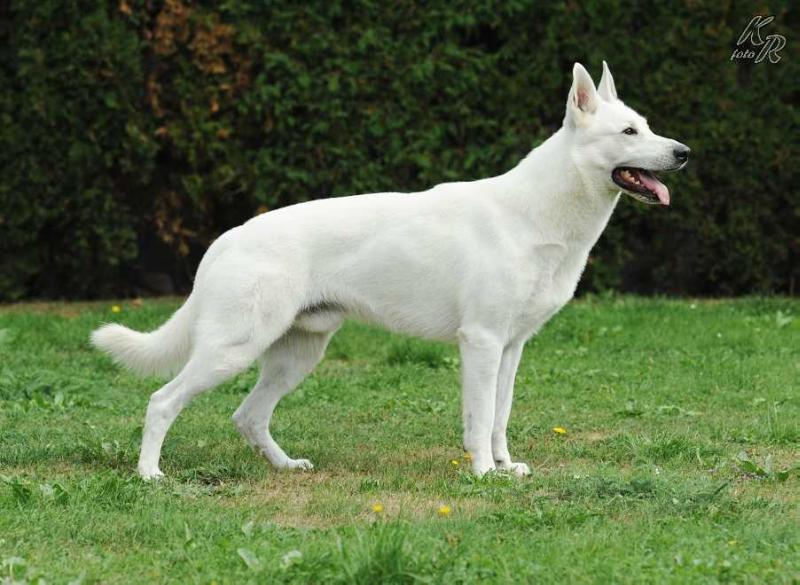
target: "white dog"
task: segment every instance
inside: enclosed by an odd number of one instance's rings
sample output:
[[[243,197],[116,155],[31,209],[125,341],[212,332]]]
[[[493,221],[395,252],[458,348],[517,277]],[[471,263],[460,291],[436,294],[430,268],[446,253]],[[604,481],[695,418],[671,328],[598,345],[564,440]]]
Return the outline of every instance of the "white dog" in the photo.
[[[669,191],[651,172],[681,169],[688,159],[689,147],[651,132],[645,119],[618,100],[614,83],[606,63],[598,90],[584,67],[576,63],[562,128],[507,173],[482,180],[441,184],[421,193],[383,193],[313,201],[265,213],[223,234],[210,248],[199,266],[193,290],[185,304],[160,329],[142,334],[116,324],[107,324],[92,333],[92,343],[138,374],[178,375],[152,395],[147,409],[138,471],[143,478],[160,478],[160,449],[169,427],[191,399],[259,361],[260,379],[232,417],[244,438],[278,468],[312,469],[309,460],[289,458],[269,433],[269,422],[277,402],[305,378],[320,360],[329,341],[346,316],[377,323],[398,332],[459,343],[462,367],[464,447],[472,456],[472,471],[479,475],[497,469],[527,476],[528,466],[511,458],[506,439],[515,375],[525,341],[571,299],[591,249],[605,227],[622,191],[642,202],[669,204]]]

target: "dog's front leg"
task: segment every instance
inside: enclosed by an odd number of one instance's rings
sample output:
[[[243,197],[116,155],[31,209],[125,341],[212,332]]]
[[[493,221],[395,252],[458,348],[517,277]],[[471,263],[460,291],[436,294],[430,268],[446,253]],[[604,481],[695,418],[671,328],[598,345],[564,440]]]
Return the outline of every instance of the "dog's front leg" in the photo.
[[[491,332],[480,329],[463,329],[459,331],[459,343],[462,366],[463,417],[464,429],[464,447],[472,458],[472,471],[479,476],[495,469],[491,441],[495,410],[497,379],[504,345]]]
[[[507,426],[511,410],[515,378],[525,342],[511,342],[503,352],[497,382],[497,391],[494,424],[492,435],[492,449],[495,462],[498,469],[507,470],[519,476],[529,475],[530,471],[528,466],[524,463],[512,461],[507,444]]]

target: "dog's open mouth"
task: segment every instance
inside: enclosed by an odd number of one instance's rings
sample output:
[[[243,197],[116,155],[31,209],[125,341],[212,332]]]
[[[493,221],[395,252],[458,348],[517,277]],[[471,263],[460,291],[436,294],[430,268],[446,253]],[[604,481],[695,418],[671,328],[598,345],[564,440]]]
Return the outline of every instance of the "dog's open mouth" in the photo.
[[[658,204],[669,205],[670,201],[669,190],[652,172],[644,169],[627,167],[618,167],[613,170],[612,175],[612,180],[629,195],[638,200],[650,204]]]

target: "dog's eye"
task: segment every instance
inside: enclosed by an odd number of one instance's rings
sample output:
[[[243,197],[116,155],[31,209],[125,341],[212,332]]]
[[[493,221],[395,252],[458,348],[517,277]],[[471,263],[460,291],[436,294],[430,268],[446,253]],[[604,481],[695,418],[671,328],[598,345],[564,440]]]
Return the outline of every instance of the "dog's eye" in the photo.
[[[631,127],[627,127],[629,128],[624,129],[622,133],[628,135],[634,135],[638,134],[637,130]]]

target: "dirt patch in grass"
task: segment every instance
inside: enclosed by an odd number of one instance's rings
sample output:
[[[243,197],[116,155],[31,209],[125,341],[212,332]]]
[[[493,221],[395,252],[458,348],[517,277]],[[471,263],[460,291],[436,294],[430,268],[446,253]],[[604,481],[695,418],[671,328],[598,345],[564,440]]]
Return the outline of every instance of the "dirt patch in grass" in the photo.
[[[798,491],[797,480],[791,478],[783,482],[778,482],[775,480],[751,477],[739,479],[733,487],[731,493],[733,497],[740,498],[760,498],[785,504],[800,504],[800,492]],[[794,510],[795,516],[800,516],[800,507],[795,506]]]
[[[450,510],[446,517],[459,518],[471,518],[493,511],[494,505],[478,497],[438,498],[409,491],[380,489],[361,492],[361,487],[368,477],[364,475],[324,472],[302,473],[277,473],[266,483],[253,485],[241,495],[219,502],[225,507],[238,508],[244,506],[262,509],[270,522],[286,527],[299,528],[325,528],[367,523],[379,519],[431,520],[440,517],[441,506],[448,506]]]
[[[130,299],[120,300],[64,302],[48,301],[17,303],[0,304],[0,314],[28,313],[39,314],[52,314],[69,317],[77,316],[85,312],[108,308],[115,305],[125,308],[138,308],[149,303],[156,305],[168,305],[184,301],[186,297],[160,297],[156,299]]]
[[[447,517],[456,518],[473,518],[491,512],[496,507],[491,503],[479,498],[438,499],[427,497],[421,497],[419,493],[401,492],[381,492],[381,493],[359,498],[366,504],[365,509],[357,518],[361,521],[367,521],[378,516],[390,518],[399,518],[407,520],[422,520]],[[383,506],[383,512],[376,514],[373,510],[373,506],[376,502]]]
[[[47,314],[51,314],[69,317],[79,316],[82,313],[115,304],[120,304],[112,301],[104,302],[76,302],[72,303],[48,302],[43,301],[41,302],[10,304],[0,304],[0,313],[13,314],[18,313]],[[125,303],[130,303],[130,301],[125,301]]]
[[[596,430],[591,431],[580,432],[573,435],[573,438],[577,440],[584,440],[593,443],[609,439],[617,435],[618,433],[610,431]]]

